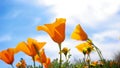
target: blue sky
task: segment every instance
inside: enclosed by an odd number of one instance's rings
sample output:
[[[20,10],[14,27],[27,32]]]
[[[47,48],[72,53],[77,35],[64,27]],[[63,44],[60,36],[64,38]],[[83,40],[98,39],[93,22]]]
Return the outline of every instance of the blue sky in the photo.
[[[25,40],[27,38],[35,35],[39,33],[36,30],[36,26],[42,24],[40,23],[44,21],[44,23],[49,21],[49,19],[51,16],[52,15],[47,12],[46,13],[46,8],[48,7],[43,7],[41,6],[37,7],[28,3],[23,3],[18,1],[18,2],[14,0],[11,1],[7,0],[3,0],[5,1],[1,1],[0,8],[1,12],[0,10],[0,25],[1,23],[0,28],[1,30],[0,35],[1,39],[0,42],[4,44],[8,44],[5,46],[8,47],[8,45],[11,46],[13,46],[14,48],[14,45],[20,41]],[[9,43],[12,43],[11,45]],[[0,48],[0,49],[4,49],[2,48]],[[6,43],[6,42],[9,42],[7,43]]]
[[[18,43],[22,41],[26,41],[29,37],[33,38],[39,41],[46,41],[47,43],[44,48],[45,48],[46,54],[52,59],[58,58],[58,48],[56,44],[50,38],[47,33],[43,32],[44,31],[40,32],[36,31],[36,26],[45,24],[46,23],[50,23],[56,20],[54,19],[57,18],[62,17],[67,19],[66,24],[66,38],[62,45],[62,47],[66,47],[64,46],[71,48],[71,52],[72,56],[71,59],[78,59],[77,57],[81,58],[84,56],[80,53],[79,53],[75,47],[80,42],[70,39],[70,35],[73,30],[78,23],[82,25],[83,29],[87,32],[88,35],[93,41],[101,50],[103,54],[106,59],[112,59],[115,53],[119,51],[120,51],[120,7],[120,1],[118,0],[100,0],[102,1],[96,0],[97,1],[91,0],[59,0],[61,1],[53,0],[52,1],[46,0],[0,0],[0,51],[1,51],[10,47],[15,47]],[[15,60],[14,64],[20,60],[18,59],[22,57],[25,59],[28,64],[32,64],[28,62],[32,62],[30,57],[29,57],[23,53],[18,53],[20,54],[15,55]],[[0,60],[0,66],[5,68],[9,68],[10,66],[5,64],[4,62]],[[96,59],[98,59],[98,56],[94,55],[97,53],[92,53],[91,56]]]

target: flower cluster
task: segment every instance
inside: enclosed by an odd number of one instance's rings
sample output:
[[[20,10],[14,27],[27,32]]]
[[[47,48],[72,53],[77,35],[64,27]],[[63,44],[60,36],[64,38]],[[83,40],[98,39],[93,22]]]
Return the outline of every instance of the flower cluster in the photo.
[[[0,52],[0,60],[2,60],[6,63],[11,65],[13,68],[14,56],[14,55],[20,52],[24,52],[24,53],[32,58],[33,62],[33,64],[34,68],[35,68],[35,63],[36,61],[40,63],[41,63],[41,66],[42,64],[44,68],[48,68],[51,62],[49,57],[46,56],[44,49],[44,47],[47,42],[38,42],[37,40],[30,38],[29,39],[28,37],[27,42],[23,41],[18,43],[15,48],[9,48]],[[65,39],[65,27],[66,19],[64,18],[57,18],[55,22],[49,24],[45,24],[41,26],[37,26],[37,30],[40,31],[42,30],[43,31],[47,32],[53,41],[58,44],[59,50],[59,68],[62,68],[62,52],[65,56],[67,61],[68,61],[67,56],[70,51],[71,50],[66,47],[65,46],[62,50],[62,45],[61,45],[62,43]],[[87,60],[89,60],[89,62],[88,65],[90,65],[90,54],[93,50],[96,50],[98,53],[102,61],[102,59],[101,55],[102,56],[101,52],[93,43],[88,37],[88,36],[85,31],[84,31],[80,25],[81,24],[78,24],[73,32],[72,31],[71,38],[79,41],[85,41],[85,42],[81,44],[81,43],[76,46],[77,49],[84,54],[85,57],[87,55],[89,58],[85,58],[84,56],[84,61],[85,63],[88,62]],[[25,60],[21,58],[21,61],[16,64],[16,67],[18,68],[23,67],[21,68],[26,68],[27,65],[26,64]]]

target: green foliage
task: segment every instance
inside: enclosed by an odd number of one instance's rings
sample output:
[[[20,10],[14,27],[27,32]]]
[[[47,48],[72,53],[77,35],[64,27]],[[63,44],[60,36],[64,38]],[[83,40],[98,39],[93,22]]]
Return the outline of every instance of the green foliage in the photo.
[[[106,60],[103,64],[99,64],[99,63],[96,65],[95,66],[91,64],[90,67],[89,67],[86,65],[85,65],[83,61],[79,60],[80,61],[75,61],[74,63],[70,63],[70,61],[62,62],[62,68],[116,68],[120,68],[120,64],[115,62],[116,61],[110,60]],[[58,59],[54,59],[49,66],[49,68],[59,68],[59,63]],[[34,67],[37,68],[44,68],[41,66],[37,66],[39,67]],[[34,68],[31,66],[27,67],[30,68]]]

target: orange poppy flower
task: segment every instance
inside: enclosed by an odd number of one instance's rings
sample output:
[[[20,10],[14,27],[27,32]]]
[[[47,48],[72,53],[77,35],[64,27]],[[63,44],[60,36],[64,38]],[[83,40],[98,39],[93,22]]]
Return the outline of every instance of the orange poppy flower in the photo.
[[[19,61],[16,65],[17,68],[18,68],[22,67],[20,62]]]
[[[35,60],[39,62],[46,68],[48,68],[48,67],[50,63],[50,58],[47,58],[45,54],[44,50],[43,48],[40,52],[40,58],[37,54],[35,57]]]
[[[83,54],[88,54],[93,50],[94,50],[92,45],[90,43],[86,42],[81,44],[80,44],[75,47],[79,50],[79,51],[85,53]]]
[[[71,37],[72,39],[85,41],[86,39],[87,41],[88,37],[86,33],[84,31],[80,25],[81,24],[78,24],[73,32],[72,31]]]
[[[27,66],[25,61],[22,57],[20,61],[20,63],[19,61],[16,65],[17,68],[26,68]]]
[[[26,68],[27,66],[25,60],[21,58],[21,62],[20,60],[22,68]]]
[[[50,62],[50,58],[47,58],[46,63],[43,63],[44,68],[49,68]]]
[[[14,60],[14,48],[9,48],[6,50],[4,50],[0,52],[0,59],[4,61],[5,63],[13,65],[12,64]]]
[[[42,30],[48,33],[52,39],[54,41],[58,43],[59,44],[64,41],[65,37],[65,25],[66,19],[62,18],[57,18],[55,22],[51,24],[46,24],[42,26],[37,26],[37,30],[39,31]]]
[[[47,42],[38,42],[35,40],[31,38],[28,38],[27,43],[25,42],[21,42],[17,45],[15,50],[16,52],[16,53],[20,51],[21,51],[30,56],[34,57],[37,53],[46,43]]]

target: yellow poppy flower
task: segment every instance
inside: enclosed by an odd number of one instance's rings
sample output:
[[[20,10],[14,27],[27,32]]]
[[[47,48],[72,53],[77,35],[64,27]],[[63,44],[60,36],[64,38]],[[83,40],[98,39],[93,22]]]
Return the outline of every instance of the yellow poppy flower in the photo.
[[[20,51],[21,51],[30,56],[33,57],[37,54],[37,50],[38,51],[47,43],[45,42],[38,42],[35,40],[31,38],[28,38],[27,43],[25,42],[21,42],[17,45],[15,50],[16,52],[16,53]]]
[[[35,58],[35,60],[39,62],[46,68],[48,68],[48,67],[50,63],[50,58],[47,58],[45,54],[44,50],[43,48],[40,52],[40,56],[36,55]]]
[[[48,33],[52,39],[54,41],[58,43],[59,44],[64,41],[65,37],[65,25],[66,19],[62,18],[57,18],[55,22],[50,24],[46,24],[42,26],[37,26],[37,30],[39,31],[42,30]]]
[[[88,39],[88,36],[87,35],[80,25],[79,23],[74,30],[71,35],[71,38],[76,40],[80,40],[84,41]]]
[[[12,64],[14,60],[14,48],[9,48],[6,50],[4,50],[0,52],[0,59],[4,61],[5,63],[13,65]]]
[[[93,50],[93,46],[87,42],[80,44],[75,47],[79,50],[79,51],[85,53],[83,54],[88,54]]]
[[[62,50],[62,53],[66,56],[70,50],[71,49],[69,49],[66,47],[65,46]]]

